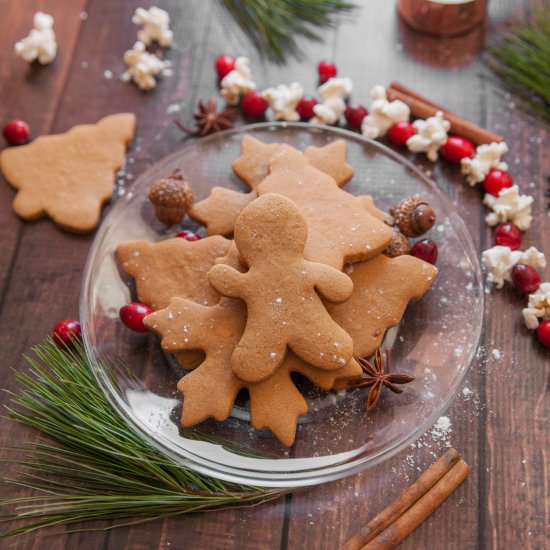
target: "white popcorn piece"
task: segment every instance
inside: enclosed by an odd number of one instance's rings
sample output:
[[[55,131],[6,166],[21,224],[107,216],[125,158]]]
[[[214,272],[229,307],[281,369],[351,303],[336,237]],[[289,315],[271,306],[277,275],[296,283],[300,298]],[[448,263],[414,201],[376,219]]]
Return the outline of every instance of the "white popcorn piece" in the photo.
[[[486,216],[485,220],[488,225],[492,226],[509,221],[513,222],[523,231],[527,230],[530,226],[532,221],[531,208],[534,198],[527,195],[520,195],[518,185],[513,185],[512,187],[502,189],[497,197],[490,194],[486,194],[482,202],[494,210]]]
[[[132,49],[125,52],[123,58],[124,62],[129,66],[128,70],[123,74],[122,79],[126,81],[132,80],[143,90],[149,90],[156,87],[157,82],[155,77],[161,73],[166,74],[169,66],[169,61],[164,61],[152,54],[147,52],[144,42],[137,41],[134,45]]]
[[[56,57],[57,49],[56,37],[53,28],[54,20],[52,16],[42,12],[38,12],[34,14],[33,24],[34,28],[30,32],[28,36],[19,41],[15,45],[15,53],[29,63],[36,60],[43,65],[52,63]]]
[[[268,88],[262,93],[262,97],[268,102],[269,106],[273,111],[275,120],[293,121],[297,121],[301,118],[296,109],[297,105],[303,96],[303,87],[298,83],[294,82],[289,86],[282,84],[274,88]]]
[[[138,40],[146,45],[156,42],[163,47],[169,47],[173,41],[173,32],[169,29],[170,17],[166,11],[154,6],[148,10],[141,8],[137,8],[132,18],[132,23],[144,26],[138,33]]]
[[[241,96],[252,90],[256,90],[256,85],[252,78],[250,67],[250,60],[245,57],[238,57],[235,62],[235,68],[224,77],[221,82],[221,93],[228,105],[238,105]]]
[[[505,142],[493,142],[489,144],[483,144],[477,147],[474,158],[465,158],[461,160],[461,172],[466,175],[466,179],[471,186],[483,182],[485,178],[491,169],[508,170],[508,165],[500,160],[503,155],[508,151],[508,147]]]
[[[393,124],[400,122],[407,122],[410,117],[410,110],[408,106],[400,100],[388,101],[385,88],[380,85],[376,85],[371,91],[371,95],[373,99],[369,113],[362,121],[361,132],[364,136],[374,139],[385,135]]]
[[[407,148],[414,153],[425,152],[429,160],[435,162],[438,157],[438,149],[447,142],[447,133],[450,128],[450,122],[443,118],[443,113],[439,110],[436,115],[424,120],[417,120],[412,124],[418,132],[409,138],[406,143]]]
[[[312,123],[329,125],[337,123],[341,115],[345,112],[346,106],[344,99],[350,95],[353,88],[353,83],[349,77],[342,78],[331,78],[318,88],[318,93],[323,101],[312,108],[315,114],[311,121]]]
[[[524,319],[525,324],[529,329],[533,330],[537,329],[540,320],[550,320],[550,282],[543,282],[535,292],[529,295],[527,307],[522,310],[522,314]]]
[[[519,263],[528,265],[534,268],[544,268],[546,265],[545,255],[534,247],[531,247],[525,251],[514,250],[513,252],[509,247],[498,245],[486,250],[482,254],[482,262],[489,272],[489,281],[495,284],[497,288],[502,288],[505,281],[512,281],[511,273],[514,266]]]

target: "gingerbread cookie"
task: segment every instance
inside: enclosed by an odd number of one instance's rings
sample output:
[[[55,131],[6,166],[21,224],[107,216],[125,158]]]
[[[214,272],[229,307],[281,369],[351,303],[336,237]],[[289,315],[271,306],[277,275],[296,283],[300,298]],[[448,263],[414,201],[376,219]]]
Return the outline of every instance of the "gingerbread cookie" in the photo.
[[[266,144],[246,134],[242,141],[242,150],[241,157],[232,163],[232,168],[236,175],[250,188],[254,190],[269,173],[269,162],[280,145],[276,143]],[[339,186],[343,186],[354,174],[353,168],[346,162],[346,143],[342,140],[338,140],[323,147],[308,146],[304,153],[311,165],[331,176]]]
[[[122,269],[135,280],[137,293],[139,300],[154,309],[159,309],[167,306],[171,298],[175,296],[188,298],[205,305],[217,304],[221,296],[208,284],[207,273],[215,263],[216,259],[226,254],[230,245],[230,241],[220,236],[214,236],[191,242],[181,238],[174,238],[154,243],[143,240],[125,242],[118,245],[117,250],[118,261]]]
[[[364,260],[375,255],[385,248],[392,236],[391,228],[367,212],[361,200],[336,186],[334,179],[313,167],[302,154],[288,146],[280,146],[270,162],[270,174],[258,187],[258,194],[277,193],[292,200],[306,219],[308,226],[308,236],[303,256],[308,260],[325,263],[337,269],[341,270],[345,262]]]
[[[271,157],[280,145],[279,143],[266,144],[248,135],[244,135],[242,141],[242,148],[241,157],[232,163],[232,168],[235,173],[250,189],[254,190],[259,184],[268,174],[268,164]]]
[[[375,206],[373,197],[369,195],[360,195],[355,198],[362,204],[365,209],[370,215],[387,224],[391,224],[390,222],[392,221],[391,216],[385,212],[381,210]]]
[[[135,114],[123,113],[105,117],[96,124],[76,126],[64,134],[41,136],[28,145],[5,149],[0,155],[0,167],[7,181],[18,191],[13,204],[14,212],[27,221],[47,215],[59,226],[70,231],[80,233],[92,231],[98,224],[102,206],[113,194],[115,175],[124,162],[126,147],[133,138],[136,122]]]
[[[352,293],[352,284],[347,276],[325,264],[306,261],[303,255],[308,229],[306,221],[292,201],[280,195],[267,193],[252,203],[240,214],[235,227],[235,240],[241,257],[250,270],[244,274],[226,265],[218,264],[209,271],[208,278],[213,287],[224,296],[241,298],[247,303],[248,315],[246,329],[232,356],[232,367],[235,374],[247,382],[260,382],[273,374],[286,357],[289,348],[305,361],[319,368],[331,370],[345,366],[352,358],[353,343],[347,334],[328,315],[319,295],[332,302],[343,302]]]
[[[234,240],[232,240],[227,251],[226,255],[216,259],[215,264],[223,264],[228,265],[239,271],[243,273],[247,271],[247,268],[241,258],[236,244]]]
[[[205,199],[197,203],[190,209],[189,214],[190,217],[207,228],[207,235],[220,235],[229,236],[233,234],[234,226],[239,215],[245,207],[258,197],[255,191],[244,193],[221,187],[213,187],[209,196]]]
[[[333,178],[339,187],[343,186],[353,177],[354,173],[353,167],[346,162],[346,143],[342,140],[338,140],[322,147],[310,146],[304,150],[304,154],[308,159],[311,165]]]
[[[370,357],[382,342],[386,329],[398,324],[402,317],[409,301],[420,299],[433,283],[437,274],[437,268],[430,264],[412,256],[406,255],[390,258],[381,254],[369,260],[351,265],[348,273],[354,284],[354,289],[350,298],[342,304],[327,304],[327,309],[335,321],[348,332],[353,339],[355,356]]]
[[[332,387],[339,381],[359,376],[362,370],[353,359],[348,365],[332,371],[321,371],[305,363],[291,352],[276,373],[265,381],[253,384],[247,383],[236,376],[231,369],[231,356],[243,333],[246,323],[246,306],[241,300],[222,298],[216,306],[204,306],[185,299],[173,298],[168,307],[146,317],[145,324],[162,337],[162,349],[177,354],[199,349],[205,351],[205,358],[201,365],[178,382],[178,389],[184,396],[181,424],[187,428],[211,417],[221,421],[229,417],[237,394],[242,387],[247,388],[250,396],[251,422],[256,429],[269,428],[283,444],[289,446],[294,442],[297,417],[307,413],[307,404],[290,378],[290,372],[301,372],[319,386],[328,389]]]

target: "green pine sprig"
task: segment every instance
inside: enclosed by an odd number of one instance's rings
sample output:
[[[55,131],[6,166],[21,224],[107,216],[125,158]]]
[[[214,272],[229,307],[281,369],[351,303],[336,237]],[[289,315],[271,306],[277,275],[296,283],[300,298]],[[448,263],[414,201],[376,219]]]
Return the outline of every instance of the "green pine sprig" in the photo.
[[[535,12],[531,18],[513,22],[496,43],[489,51],[488,65],[509,89],[521,99],[522,105],[528,108],[537,119],[546,125],[550,125],[550,2],[545,0],[543,6]]]
[[[17,525],[0,532],[3,537],[25,533],[44,527],[93,520],[127,520],[112,526],[150,520],[233,505],[250,505],[275,498],[288,491],[270,490],[229,484],[184,468],[149,444],[127,424],[106,398],[92,373],[92,369],[81,347],[60,350],[50,339],[33,350],[35,357],[25,357],[29,367],[28,372],[14,371],[23,389],[11,395],[12,406],[7,407],[10,419],[36,429],[46,437],[31,447],[8,449],[14,458],[3,460],[19,466],[17,477],[4,480],[35,491],[39,495],[1,500],[2,524],[20,520]]]
[[[298,36],[311,40],[316,41],[322,40],[314,28],[321,28],[334,27],[336,23],[335,14],[349,12],[355,8],[354,3],[343,0],[222,0],[223,5],[247,34],[259,52],[274,61],[280,63],[284,62],[288,54],[300,57],[300,52],[297,41]]]

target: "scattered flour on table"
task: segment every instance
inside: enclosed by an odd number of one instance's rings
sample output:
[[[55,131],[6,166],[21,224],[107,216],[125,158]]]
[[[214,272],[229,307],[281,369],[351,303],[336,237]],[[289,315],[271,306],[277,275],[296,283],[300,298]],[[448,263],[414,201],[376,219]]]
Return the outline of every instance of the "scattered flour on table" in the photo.
[[[501,359],[502,357],[502,353],[501,351],[497,349],[493,349],[491,353],[494,358],[497,359]]]

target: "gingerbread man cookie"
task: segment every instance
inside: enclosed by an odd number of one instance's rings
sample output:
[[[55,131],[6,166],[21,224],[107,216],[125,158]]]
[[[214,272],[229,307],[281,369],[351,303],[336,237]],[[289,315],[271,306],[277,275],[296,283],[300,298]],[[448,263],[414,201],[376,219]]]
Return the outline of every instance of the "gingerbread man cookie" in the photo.
[[[352,291],[351,281],[346,275],[324,264],[305,261],[303,255],[308,229],[306,221],[292,201],[282,196],[268,193],[250,204],[240,215],[235,228],[235,241],[241,257],[250,270],[243,274],[227,265],[219,264],[211,269],[208,276],[213,287],[224,296],[241,298],[247,303],[248,317],[246,329],[232,356],[232,367],[235,374],[247,382],[260,382],[273,374],[286,357],[289,348],[305,361],[319,368],[333,370],[346,365],[352,359],[353,341],[329,316],[320,296],[331,302],[341,302],[347,299]]]
[[[115,175],[123,163],[127,146],[133,138],[136,124],[135,114],[123,113],[105,117],[96,124],[76,126],[64,134],[42,136],[27,145],[5,149],[0,155],[0,167],[6,179],[18,192],[13,203],[14,212],[27,221],[47,215],[59,226],[72,232],[83,233],[91,231],[98,225],[102,205],[113,195]]]
[[[348,332],[353,339],[355,356],[370,357],[382,342],[386,329],[396,325],[400,322],[409,301],[420,299],[431,286],[437,276],[437,268],[428,263],[409,255],[403,255],[393,258],[381,254],[367,261],[351,265],[347,271],[354,284],[352,295],[344,304],[327,304],[327,309],[335,321]]]
[[[303,256],[308,260],[325,263],[341,271],[345,262],[360,261],[373,256],[383,250],[393,237],[391,228],[367,212],[361,199],[350,194],[336,186],[334,179],[313,167],[302,154],[288,146],[280,146],[270,162],[270,174],[258,187],[258,194],[277,193],[292,200],[306,219],[308,226],[308,236]]]

